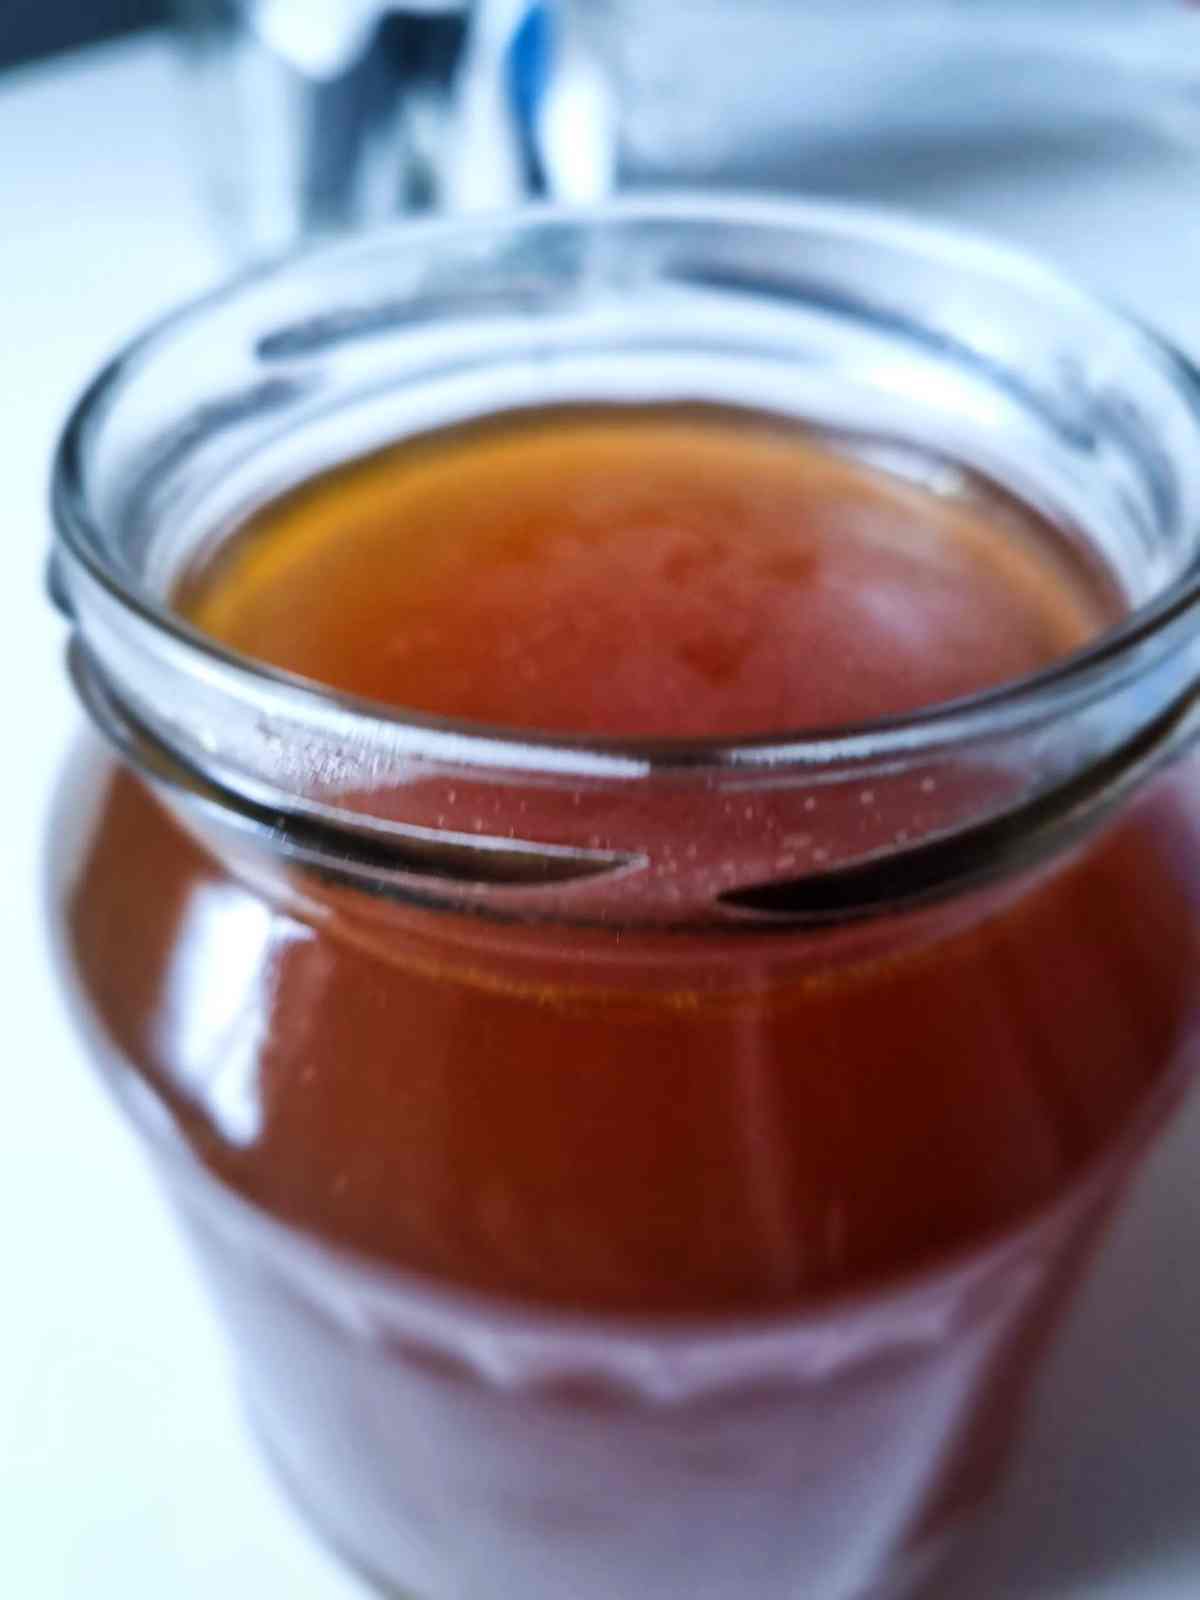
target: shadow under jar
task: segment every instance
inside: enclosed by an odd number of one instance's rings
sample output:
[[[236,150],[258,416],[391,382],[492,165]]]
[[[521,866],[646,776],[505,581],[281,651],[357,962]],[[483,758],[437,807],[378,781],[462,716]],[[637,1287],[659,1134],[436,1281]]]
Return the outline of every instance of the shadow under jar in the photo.
[[[294,260],[193,305],[150,332],[100,375],[69,422],[56,467],[53,590],[73,622],[71,670],[106,748],[90,737],[65,778],[53,827],[53,904],[63,972],[95,1060],[140,1130],[214,1290],[256,1430],[303,1511],[381,1590],[433,1600],[784,1600],[915,1595],[997,1477],[1034,1364],[1106,1218],[1188,1079],[1196,1017],[1200,849],[1181,755],[1194,734],[1196,540],[1200,524],[1200,415],[1193,376],[1171,350],[1023,258],[881,215],[820,206],[641,199],[590,212],[399,228]],[[857,725],[747,730],[748,738],[586,736],[470,723],[360,698],[242,656],[183,617],[179,585],[263,509],[322,472],[402,440],[513,411],[570,406],[759,413],[948,514],[982,518],[1014,545],[1034,539],[1107,596],[1108,619],[1091,640],[1018,682]],[[637,660],[646,603],[613,654]]]

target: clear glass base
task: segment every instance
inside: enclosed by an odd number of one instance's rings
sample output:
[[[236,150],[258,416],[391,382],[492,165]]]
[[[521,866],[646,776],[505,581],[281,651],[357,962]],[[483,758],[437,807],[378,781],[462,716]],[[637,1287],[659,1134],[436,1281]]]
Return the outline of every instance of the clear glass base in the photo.
[[[312,1503],[299,1484],[299,1474],[294,1471],[251,1402],[243,1398],[243,1411],[250,1433],[271,1476],[307,1530],[382,1600],[444,1600],[444,1596],[398,1583],[363,1561],[350,1542]],[[855,1594],[845,1596],[843,1600],[939,1600],[951,1591],[937,1586],[947,1578],[978,1520],[978,1513],[970,1513],[905,1555],[881,1582]],[[522,1600],[566,1600],[561,1595],[525,1595]],[[471,1600],[501,1600],[500,1596],[477,1595]],[[612,1600],[633,1600],[630,1596],[613,1594]],[[743,1600],[760,1600],[749,1592]]]
[[[252,1403],[243,1397],[242,1411],[250,1434],[272,1479],[306,1530],[315,1537],[350,1571],[383,1600],[436,1600],[433,1596],[422,1594],[406,1586],[402,1587],[364,1563],[347,1538],[316,1510],[300,1486],[298,1473],[292,1469],[283,1450],[278,1448]]]

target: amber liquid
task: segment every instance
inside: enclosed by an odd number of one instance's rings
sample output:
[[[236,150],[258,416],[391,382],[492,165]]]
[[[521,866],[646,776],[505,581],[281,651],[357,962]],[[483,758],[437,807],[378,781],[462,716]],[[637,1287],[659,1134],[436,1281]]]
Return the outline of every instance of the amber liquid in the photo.
[[[393,449],[317,480],[262,512],[185,581],[179,603],[204,631],[249,655],[342,690],[426,712],[521,727],[613,736],[743,736],[861,721],[949,700],[1031,672],[1080,645],[1110,618],[1111,596],[1066,569],[1062,555],[1025,525],[867,468],[783,421],[704,408],[531,413],[470,425]]]
[[[1161,792],[1048,873],[957,908],[944,922],[894,917],[866,959],[827,958],[815,937],[512,929],[416,911],[371,935],[269,900],[189,839],[133,778],[117,778],[85,842],[68,910],[72,955],[94,1019],[218,1180],[277,1217],[376,1260],[531,1305],[726,1317],[827,1303],[971,1255],[1061,1204],[1138,1127],[1176,1078],[1195,1003],[1195,878],[1183,813]],[[186,578],[178,601],[191,620],[227,646],[333,687],[417,710],[518,726],[607,735],[745,734],[828,726],[938,703],[1029,673],[1083,644],[1112,617],[1113,597],[1023,520],[981,498],[943,495],[851,460],[781,422],[702,410],[566,412],[501,420],[402,445],[328,474],[262,511]],[[577,1565],[569,1592],[592,1596],[725,1596],[757,1570],[756,1594],[825,1596],[810,1542],[826,1536],[791,1479],[813,1401],[777,1394],[769,1415],[718,1410],[688,1423],[682,1413],[656,1445],[613,1421],[610,1482],[595,1464],[578,1472],[576,1548],[611,1575],[597,1587]],[[1047,1320],[1078,1234],[1051,1249],[1038,1305],[994,1332],[986,1312],[943,1309],[947,1386],[978,1360],[976,1419],[939,1444],[941,1391],[886,1387],[820,1448],[858,1462],[839,1502],[860,1521],[901,1500],[896,1540],[973,1494],[1013,1410],[1007,1386]],[[634,1496],[682,1519],[707,1517],[718,1480],[680,1464],[701,1436],[726,1453],[729,1489],[768,1479],[735,1531],[694,1568],[681,1546],[637,1555],[615,1533],[588,1532],[596,1508]],[[487,1502],[505,1551],[478,1570],[505,1596],[568,1593],[512,1553],[556,1536],[538,1518],[505,1520],[483,1491],[463,1488],[481,1431],[521,1449],[522,1408],[470,1422],[453,1413],[444,1490],[467,1521]],[[366,1500],[409,1447],[377,1437],[393,1378],[382,1364],[368,1384],[318,1363],[286,1407],[325,1407],[347,1473]],[[390,1510],[326,1512],[352,1548],[390,1573]],[[278,1309],[257,1287],[230,1290],[252,1343]],[[880,1301],[872,1384],[889,1371],[892,1313]],[[293,1476],[319,1480],[332,1447],[320,1430]],[[898,1416],[932,1431],[888,1455]],[[574,1435],[557,1440],[560,1493],[568,1496]]]

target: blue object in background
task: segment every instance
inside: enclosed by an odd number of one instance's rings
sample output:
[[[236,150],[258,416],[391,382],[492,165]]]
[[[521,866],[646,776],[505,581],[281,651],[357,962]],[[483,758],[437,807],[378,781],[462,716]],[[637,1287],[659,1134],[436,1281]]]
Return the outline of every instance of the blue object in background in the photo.
[[[168,0],[0,0],[0,67],[15,65],[144,27],[164,24],[167,20]]]
[[[555,21],[551,4],[534,1],[517,27],[509,50],[507,64],[508,90],[516,128],[524,181],[530,194],[537,195],[546,193],[547,185],[537,137],[537,123],[539,108],[549,80],[555,41]]]

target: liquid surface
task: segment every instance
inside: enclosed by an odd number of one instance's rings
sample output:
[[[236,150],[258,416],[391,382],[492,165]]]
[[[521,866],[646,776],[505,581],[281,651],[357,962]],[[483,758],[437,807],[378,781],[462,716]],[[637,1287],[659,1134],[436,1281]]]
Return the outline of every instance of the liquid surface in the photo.
[[[861,721],[948,700],[1033,672],[1085,642],[1108,619],[1097,595],[1070,581],[1031,529],[834,454],[794,425],[712,408],[615,409],[516,415],[405,443],[312,483],[261,511],[208,569],[189,576],[181,606],[203,631],[249,655],[351,693],[446,716],[568,732],[629,736],[743,735]]]

